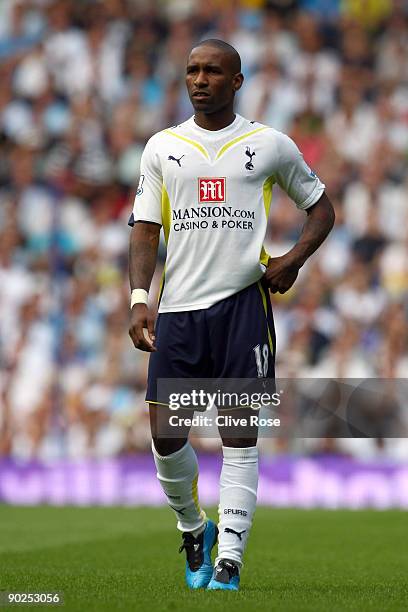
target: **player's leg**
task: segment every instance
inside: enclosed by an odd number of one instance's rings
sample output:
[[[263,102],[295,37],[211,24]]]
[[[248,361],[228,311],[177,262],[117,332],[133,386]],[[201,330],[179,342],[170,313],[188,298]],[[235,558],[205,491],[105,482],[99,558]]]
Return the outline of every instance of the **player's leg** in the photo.
[[[223,444],[223,463],[220,480],[219,525],[219,542],[214,574],[208,589],[220,589],[237,590],[244,552],[250,531],[256,506],[258,479],[257,427],[250,425],[250,416],[255,413],[250,407],[228,412],[232,415],[246,418],[248,425],[238,431],[236,427],[227,426],[219,428]],[[259,283],[241,292],[232,300],[222,306],[215,321],[216,325],[213,329],[215,338],[224,338],[217,346],[217,354],[223,355],[223,361],[216,375],[222,378],[273,378],[275,344],[272,313],[268,294]],[[220,334],[215,330],[220,325]],[[219,414],[229,414],[226,410]],[[224,352],[221,343],[225,343]]]
[[[183,425],[177,427],[176,437],[163,437],[168,429],[169,418],[174,414],[167,406],[150,404],[149,408],[152,437],[152,449],[157,472],[157,477],[165,494],[169,505],[175,513],[178,521],[177,526],[181,532],[190,532],[195,535],[202,531],[205,524],[206,515],[199,505],[197,489],[198,473],[198,463],[196,454],[188,439],[190,427]],[[184,416],[192,418],[194,411],[183,411]]]
[[[222,444],[223,461],[220,479],[219,516],[219,536],[218,553],[215,562],[215,571],[214,578],[209,585],[208,589],[218,589],[237,590],[239,585],[240,571],[243,561],[243,557],[252,524],[256,506],[258,481],[258,465],[257,428],[249,426],[241,429],[242,438],[236,438],[237,433],[229,427],[219,427]],[[220,415],[232,414],[236,417],[243,418],[249,423],[249,418],[252,410],[247,408],[231,411],[219,411]]]
[[[200,365],[200,342],[199,317],[190,313],[169,313],[164,316],[160,315],[156,326],[157,352],[151,355],[149,365],[147,399],[149,406],[152,440],[152,449],[157,472],[157,477],[166,496],[168,504],[173,510],[177,518],[177,527],[182,533],[182,545],[179,551],[186,550],[186,582],[192,588],[206,588],[212,573],[211,550],[216,542],[218,530],[215,524],[207,518],[205,512],[201,509],[198,498],[198,463],[196,454],[188,439],[190,427],[182,424],[175,429],[169,426],[169,419],[176,413],[161,403],[163,399],[160,395],[160,378],[187,378],[198,375],[191,364]],[[182,416],[188,418],[193,416],[193,411],[182,410]],[[190,328],[196,323],[195,332]]]

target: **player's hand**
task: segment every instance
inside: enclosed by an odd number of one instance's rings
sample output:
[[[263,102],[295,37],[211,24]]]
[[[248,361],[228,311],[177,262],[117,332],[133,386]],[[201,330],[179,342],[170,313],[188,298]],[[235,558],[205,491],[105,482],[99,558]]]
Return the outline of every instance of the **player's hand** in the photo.
[[[278,293],[283,294],[291,288],[297,278],[299,270],[299,266],[290,255],[284,255],[279,257],[269,258],[268,265],[263,278],[264,278],[272,293]]]
[[[154,317],[146,305],[141,303],[134,305],[131,311],[131,319],[130,323],[129,334],[134,344],[135,348],[148,352],[153,352],[157,350],[154,344],[155,340],[154,325]],[[147,329],[147,338],[145,334],[144,329]]]

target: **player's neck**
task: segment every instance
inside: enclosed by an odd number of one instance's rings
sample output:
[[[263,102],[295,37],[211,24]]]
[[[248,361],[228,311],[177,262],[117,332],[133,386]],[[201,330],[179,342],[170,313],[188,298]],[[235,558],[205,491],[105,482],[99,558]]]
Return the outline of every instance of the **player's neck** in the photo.
[[[232,108],[228,108],[220,111],[216,113],[207,114],[200,112],[196,112],[194,116],[194,120],[197,125],[202,128],[211,131],[215,131],[220,130],[228,126],[233,123],[236,117],[236,116]]]

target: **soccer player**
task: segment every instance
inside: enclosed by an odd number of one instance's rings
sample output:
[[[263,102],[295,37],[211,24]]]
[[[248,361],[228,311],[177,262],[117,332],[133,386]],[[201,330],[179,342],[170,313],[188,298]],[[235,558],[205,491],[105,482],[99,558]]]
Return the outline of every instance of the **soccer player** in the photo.
[[[213,39],[201,42],[191,51],[186,68],[186,84],[195,115],[183,123],[157,133],[147,143],[141,161],[140,180],[131,217],[130,259],[131,311],[130,335],[136,348],[150,352],[147,394],[152,432],[152,449],[158,477],[169,505],[175,511],[186,557],[186,582],[192,588],[238,590],[243,555],[255,511],[258,477],[257,432],[236,438],[221,430],[223,461],[220,482],[219,525],[215,525],[200,507],[197,490],[198,468],[197,457],[188,440],[189,427],[179,428],[177,437],[161,437],[161,427],[170,417],[169,407],[160,403],[157,393],[157,381],[161,378],[239,378],[274,377],[275,341],[272,314],[268,291],[284,293],[293,285],[302,266],[328,235],[334,223],[334,211],[320,180],[304,161],[301,153],[290,138],[272,128],[234,114],[234,96],[243,84],[240,56],[235,49],[223,41]],[[300,238],[290,251],[281,257],[269,258],[263,247],[273,186],[276,182],[307,215]],[[157,322],[147,304],[148,293],[155,268],[161,226],[167,245],[167,256]],[[218,538],[218,555],[213,569],[210,553]]]

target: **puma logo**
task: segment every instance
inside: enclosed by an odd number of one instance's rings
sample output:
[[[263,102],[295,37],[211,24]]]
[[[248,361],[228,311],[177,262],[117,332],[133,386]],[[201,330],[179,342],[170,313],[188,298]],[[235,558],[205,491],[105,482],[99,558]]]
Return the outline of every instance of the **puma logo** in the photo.
[[[226,527],[224,530],[225,533],[230,533],[234,534],[238,537],[241,542],[242,540],[242,534],[245,533],[246,530],[244,530],[240,532],[235,531],[234,529]]]
[[[168,504],[173,510],[179,514],[183,515],[184,517],[184,510],[188,507],[184,507],[180,509],[178,508],[173,507],[171,504]]]
[[[181,167],[181,159],[186,155],[183,155],[179,158],[178,159],[171,155],[169,155],[168,158],[169,161],[173,161],[177,162],[178,166]]]

